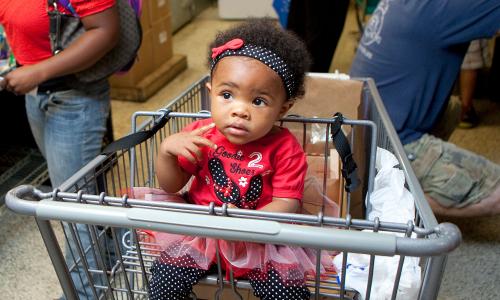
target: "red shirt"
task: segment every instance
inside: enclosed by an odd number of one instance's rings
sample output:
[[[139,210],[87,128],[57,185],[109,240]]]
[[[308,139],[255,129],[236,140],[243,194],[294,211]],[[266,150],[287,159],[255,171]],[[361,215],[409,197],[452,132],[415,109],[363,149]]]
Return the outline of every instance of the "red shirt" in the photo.
[[[304,151],[294,136],[284,127],[279,132],[271,133],[256,141],[243,145],[232,145],[215,127],[206,132],[203,136],[212,141],[218,146],[216,150],[206,147],[202,149],[203,157],[201,161],[194,165],[181,155],[178,159],[180,166],[187,172],[195,176],[189,192],[190,199],[196,204],[207,205],[212,202],[219,206],[225,203],[231,203],[241,208],[258,209],[270,203],[273,197],[291,198],[301,200],[303,195],[305,177],[307,170],[307,165]],[[184,129],[188,131],[210,124],[213,119],[206,119],[192,123]]]
[[[9,45],[12,50],[17,61],[22,65],[34,64],[52,56],[49,37],[49,21],[47,13],[47,0],[0,0],[0,21],[6,33]],[[83,18],[90,15],[101,12],[111,7],[115,4],[116,0],[71,0],[72,5],[79,17]]]

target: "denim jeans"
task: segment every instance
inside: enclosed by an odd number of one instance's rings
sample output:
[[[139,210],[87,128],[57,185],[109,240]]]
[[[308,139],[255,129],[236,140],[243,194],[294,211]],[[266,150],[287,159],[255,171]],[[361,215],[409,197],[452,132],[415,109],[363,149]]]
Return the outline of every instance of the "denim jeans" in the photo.
[[[50,179],[53,187],[58,187],[67,179],[100,153],[103,137],[106,131],[106,122],[110,109],[109,86],[106,82],[92,86],[84,91],[74,89],[54,92],[39,92],[35,95],[31,94],[26,95],[26,110],[31,129],[38,147],[47,161]],[[93,295],[84,266],[80,262],[80,267],[73,270],[71,275],[80,299],[94,299]],[[83,249],[88,248],[93,243],[87,225],[77,223],[76,228]],[[77,258],[76,243],[68,232],[69,242],[66,246],[65,257],[68,266],[74,265],[73,253]],[[96,269],[97,265],[96,256],[87,253],[88,268]],[[100,284],[99,275],[92,275],[94,283]],[[102,240],[110,240],[109,235],[104,234]],[[64,227],[67,233],[69,228],[66,223]],[[84,191],[88,194],[96,191]],[[106,244],[113,245],[112,241]]]
[[[67,179],[83,166],[100,153],[103,137],[106,131],[106,121],[110,110],[109,91],[109,85],[98,85],[92,90],[81,91],[77,90],[68,90],[55,92],[39,93],[35,96],[30,94],[26,96],[26,110],[31,129],[35,140],[41,152],[47,161],[52,187],[58,187]]]

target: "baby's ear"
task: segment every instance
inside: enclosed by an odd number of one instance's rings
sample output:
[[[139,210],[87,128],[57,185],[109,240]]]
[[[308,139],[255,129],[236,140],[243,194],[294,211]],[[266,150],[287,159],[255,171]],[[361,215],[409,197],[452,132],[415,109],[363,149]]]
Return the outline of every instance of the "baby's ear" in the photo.
[[[207,87],[209,94],[211,91],[211,82],[207,82],[206,85],[206,89]]]
[[[295,102],[292,100],[288,100],[283,103],[283,104],[280,111],[279,118],[283,118],[286,114],[291,108],[294,104]]]

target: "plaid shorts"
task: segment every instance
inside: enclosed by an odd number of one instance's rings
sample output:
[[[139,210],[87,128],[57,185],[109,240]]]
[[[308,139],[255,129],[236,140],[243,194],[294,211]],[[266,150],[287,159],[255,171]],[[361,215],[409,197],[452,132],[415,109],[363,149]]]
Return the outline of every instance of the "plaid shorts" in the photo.
[[[488,44],[488,39],[480,39],[471,41],[460,69],[470,70],[474,70],[483,68],[486,66],[489,59]]]
[[[445,207],[463,207],[477,202],[490,195],[500,183],[500,166],[479,155],[460,148],[451,143],[446,142],[431,135],[426,134],[418,140],[404,146],[406,153],[414,157],[411,163],[414,171],[425,193]]]

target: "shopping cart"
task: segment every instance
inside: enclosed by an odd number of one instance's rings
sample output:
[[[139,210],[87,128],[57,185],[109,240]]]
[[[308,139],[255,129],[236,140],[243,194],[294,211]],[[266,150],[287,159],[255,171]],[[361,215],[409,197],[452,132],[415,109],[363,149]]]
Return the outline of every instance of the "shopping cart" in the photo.
[[[396,299],[405,257],[419,257],[422,268],[418,299],[436,299],[445,265],[446,255],[458,246],[462,238],[457,227],[448,223],[438,224],[427,203],[372,81],[367,79],[358,79],[362,86],[360,117],[356,119],[341,118],[355,157],[364,157],[360,188],[365,198],[373,190],[374,166],[376,147],[387,149],[395,155],[406,178],[406,187],[415,198],[416,217],[406,223],[383,222],[379,220],[354,219],[349,213],[351,204],[351,186],[347,186],[337,200],[341,207],[342,217],[326,215],[322,207],[315,215],[275,213],[217,207],[153,201],[129,198],[126,193],[133,187],[157,187],[154,174],[154,159],[161,141],[165,136],[177,132],[193,120],[208,117],[209,101],[205,87],[208,77],[204,77],[165,107],[155,112],[136,112],[132,119],[132,128],[143,142],[135,146],[98,156],[54,191],[46,193],[37,190],[31,186],[19,186],[7,194],[7,206],[17,213],[34,216],[67,299],[77,299],[70,272],[80,267],[80,277],[86,277],[92,288],[91,297],[106,299],[147,299],[151,264],[159,256],[161,249],[147,233],[152,230],[194,236],[201,236],[221,239],[301,246],[315,249],[319,258],[323,251],[332,251],[344,257],[340,274],[334,272],[311,275],[307,283],[314,299],[369,299],[372,291],[373,265],[377,257],[399,255],[399,260],[392,291],[392,298]],[[204,297],[196,287],[191,298],[242,299],[253,299],[249,291],[250,285],[246,280],[235,280],[231,274],[224,274],[220,266],[215,273],[206,277],[200,284],[212,294]],[[358,291],[346,287],[347,258],[354,253],[369,254],[370,269],[365,293],[361,296]],[[310,118],[289,116],[280,121],[283,126],[296,125],[303,130],[303,146],[313,124],[323,127],[325,144],[323,157],[328,160],[331,141],[330,133],[331,126],[341,117],[323,118]],[[79,227],[75,224],[86,224],[91,242],[86,248],[82,246]],[[66,263],[63,254],[63,245],[70,242],[76,245],[71,252],[71,259]],[[56,236],[53,226],[61,226],[64,237]],[[89,264],[88,257],[97,263]]]

